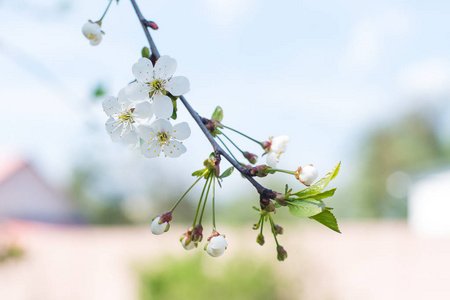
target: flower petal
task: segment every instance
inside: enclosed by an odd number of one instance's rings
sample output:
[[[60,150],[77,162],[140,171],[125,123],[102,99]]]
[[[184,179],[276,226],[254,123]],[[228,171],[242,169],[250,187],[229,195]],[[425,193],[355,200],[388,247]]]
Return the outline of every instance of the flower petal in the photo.
[[[150,87],[146,84],[142,82],[137,81],[130,84],[126,87],[126,93],[129,99],[135,101],[144,100],[149,99]]]
[[[174,125],[170,133],[172,137],[178,140],[182,140],[186,139],[190,136],[191,132],[189,125],[185,122],[184,122]]]
[[[147,101],[144,101],[144,102],[136,104],[135,109],[132,115],[133,115],[133,119],[141,123],[144,122],[148,121],[153,115],[152,109],[152,105]]]
[[[102,34],[97,34],[93,39],[89,39],[91,45],[94,46],[98,45],[102,40]]]
[[[101,35],[101,28],[99,24],[98,23],[94,23],[88,22],[84,24],[82,28],[82,32],[89,40],[91,36],[92,35]]]
[[[272,139],[271,151],[273,151],[277,153],[277,155],[281,154],[281,153],[286,151],[287,145],[290,139],[289,136],[285,135],[281,136],[275,137]]]
[[[163,151],[165,155],[169,157],[174,158],[178,157],[187,151],[186,147],[180,142],[178,141],[170,141],[165,147]]]
[[[169,92],[173,95],[175,96],[179,96],[189,92],[190,88],[190,84],[188,78],[187,78],[183,76],[177,76],[172,78],[171,78],[168,83],[165,84],[165,90]]]
[[[172,101],[168,96],[160,95],[154,95],[153,98],[152,110],[156,117],[166,119],[171,117],[173,113],[173,106]]]
[[[152,127],[148,125],[138,125],[137,128],[137,133],[139,137],[147,141],[151,140],[154,136],[154,132]]]
[[[122,141],[126,144],[131,148],[134,149],[138,147],[140,142],[140,140],[137,133],[137,128],[136,128],[132,125],[130,125],[130,130],[124,130],[122,134]]]
[[[135,63],[132,67],[132,72],[136,79],[140,82],[140,81],[145,82],[149,82],[152,80],[153,76],[153,65],[151,61],[147,58],[140,58],[137,63]]]
[[[273,152],[269,152],[266,157],[266,164],[270,167],[275,168],[278,162],[278,157],[277,153]]]
[[[158,157],[161,151],[161,147],[158,141],[146,141],[142,144],[141,148],[141,152],[145,157],[150,158]]]
[[[224,248],[228,247],[228,244],[226,240],[223,236],[215,236],[217,237],[213,237],[210,242],[210,247],[213,249],[217,249]]]
[[[106,115],[110,117],[114,115],[114,114],[118,114],[122,111],[122,107],[120,103],[119,102],[117,97],[110,96],[106,98],[105,98],[102,103],[103,110],[105,111]]]
[[[164,119],[158,119],[152,123],[151,126],[155,133],[156,132],[165,132],[170,133],[172,129],[172,125],[171,124],[168,120]]]
[[[118,101],[121,105],[122,111],[128,111],[131,107],[133,104],[128,97],[126,92],[126,88],[122,88],[119,92],[117,97]]]
[[[167,79],[171,77],[174,74],[177,67],[177,63],[175,59],[174,59],[169,56],[165,55],[166,56],[161,56],[157,61],[155,65],[154,72],[155,70],[155,78]]]
[[[105,126],[105,127],[113,142],[118,142],[120,139],[122,134],[123,128],[122,122],[118,121],[113,118],[109,118],[106,123]]]

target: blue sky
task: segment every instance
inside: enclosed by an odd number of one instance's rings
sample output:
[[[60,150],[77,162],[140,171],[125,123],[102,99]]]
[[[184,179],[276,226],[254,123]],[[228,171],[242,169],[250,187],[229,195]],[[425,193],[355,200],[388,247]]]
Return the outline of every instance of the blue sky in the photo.
[[[213,0],[179,1],[138,1],[144,15],[161,27],[153,35],[161,53],[170,55],[178,61],[177,75],[188,76],[192,89],[186,97],[200,114],[208,117],[218,104],[225,110],[224,123],[262,140],[272,135],[288,134],[292,141],[278,166],[293,170],[300,165],[314,163],[322,175],[339,161],[343,161],[342,181],[351,180],[354,158],[365,131],[396,118],[414,108],[432,105],[449,110],[448,99],[450,80],[450,3],[445,1],[299,1]],[[113,4],[101,27],[106,33],[100,46],[92,47],[81,33],[81,26],[89,19],[98,20],[106,6],[107,0],[89,1],[4,1],[0,2],[0,90],[1,112],[4,128],[0,133],[0,152],[20,152],[30,158],[45,176],[61,185],[67,179],[73,164],[92,149],[92,156],[107,161],[132,162],[142,168],[175,172],[184,180],[192,170],[198,169],[211,149],[184,109],[180,109],[179,120],[190,122],[193,136],[185,142],[188,152],[178,159],[148,160],[120,145],[112,144],[103,128],[106,117],[102,111],[100,102],[93,104],[88,95],[101,80],[113,95],[132,80],[131,66],[138,58],[146,40],[129,1],[121,0],[118,6]],[[236,175],[232,182],[242,188],[249,186]],[[245,142],[243,148],[261,154],[259,149]],[[119,172],[112,166],[110,173]],[[127,172],[136,173],[131,166]],[[120,169],[121,163],[113,165]]]

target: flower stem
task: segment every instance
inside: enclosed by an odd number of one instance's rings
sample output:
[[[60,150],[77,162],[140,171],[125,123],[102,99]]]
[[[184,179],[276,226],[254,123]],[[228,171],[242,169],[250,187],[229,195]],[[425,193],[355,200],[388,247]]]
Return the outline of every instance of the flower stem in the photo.
[[[236,150],[237,148],[239,152],[240,151],[244,156],[244,151],[241,150],[228,136],[223,133],[224,132],[219,131],[219,133],[223,135],[231,144],[235,146]]]
[[[179,199],[174,205],[170,211],[172,213],[181,201],[185,196],[195,185],[196,183],[197,185],[198,181],[200,181],[201,177],[202,179],[203,177],[208,171],[208,170],[206,171],[191,185],[187,190]]]
[[[296,175],[294,171],[290,171],[286,170],[278,169],[271,168],[271,171],[282,172],[280,173],[285,173],[293,175]]]
[[[264,218],[264,216],[262,216],[261,215],[260,220],[259,222],[261,223],[260,228],[260,234],[263,235]]]
[[[235,161],[239,163],[239,162],[232,153],[226,145],[219,136],[216,136],[228,152],[233,158]]]
[[[203,204],[202,211],[200,215],[199,222],[197,222],[201,225],[207,201],[211,185],[211,184],[214,179],[214,176],[211,172],[210,174],[208,187]]]
[[[110,8],[112,2],[114,1],[112,0],[110,0],[110,1],[105,11],[99,21],[95,22],[101,24],[102,21],[106,14],[109,9],[109,6]]]
[[[275,230],[275,226],[271,215],[269,213],[269,218],[271,225],[272,232],[277,246],[278,248],[279,244],[276,236]]]
[[[243,133],[230,127],[226,126],[222,124],[223,127],[230,130],[235,132],[243,136],[260,145],[261,146],[263,146],[263,143],[254,139]]]
[[[214,177],[213,182],[214,180],[213,184],[213,188],[212,203],[212,216],[213,228],[213,232],[216,231],[215,214],[215,184],[216,180]],[[217,180],[219,180],[218,178]]]
[[[205,184],[201,194],[201,197],[200,197],[196,212],[193,224],[192,228],[193,227],[195,227],[198,216],[198,214],[200,210],[200,208],[202,201],[204,193],[205,192],[209,177],[208,178],[205,182]]]

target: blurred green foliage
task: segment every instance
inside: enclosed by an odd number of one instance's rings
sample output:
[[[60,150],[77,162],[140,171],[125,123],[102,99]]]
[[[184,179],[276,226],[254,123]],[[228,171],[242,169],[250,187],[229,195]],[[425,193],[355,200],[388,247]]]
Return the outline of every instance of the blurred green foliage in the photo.
[[[98,83],[96,87],[93,88],[92,94],[92,98],[93,100],[97,100],[98,98],[102,98],[106,95],[107,91],[107,90],[102,82]]]
[[[344,206],[348,216],[370,218],[399,218],[406,217],[407,211],[407,185],[403,196],[391,195],[387,188],[387,181],[394,172],[400,171],[413,180],[414,176],[425,173],[449,163],[450,159],[449,152],[445,150],[445,142],[440,139],[438,133],[438,127],[435,122],[437,118],[436,113],[426,110],[414,112],[374,130],[366,135],[366,139],[362,144],[360,152],[357,174],[348,191],[352,198],[351,203],[346,203]],[[393,181],[391,185],[397,185]]]
[[[8,245],[0,246],[0,263],[3,263],[10,260],[19,260],[23,257],[25,253],[23,249],[17,245],[11,244],[12,245]]]
[[[282,280],[277,276],[269,263],[259,260],[242,258],[235,258],[225,263],[212,262],[213,259],[203,253],[194,257],[179,259],[161,259],[165,263],[157,267],[149,266],[139,271],[140,279],[140,300],[180,299],[251,300],[290,299],[280,293],[283,286]]]

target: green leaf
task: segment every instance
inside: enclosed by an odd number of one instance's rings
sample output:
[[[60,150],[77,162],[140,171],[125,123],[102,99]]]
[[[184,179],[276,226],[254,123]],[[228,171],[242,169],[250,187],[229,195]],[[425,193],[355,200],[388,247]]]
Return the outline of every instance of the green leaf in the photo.
[[[227,177],[231,175],[234,170],[234,167],[231,167],[229,168],[222,173],[219,178],[221,178],[222,179]]]
[[[148,47],[143,47],[141,53],[142,57],[145,58],[150,58],[150,52]]]
[[[335,217],[328,208],[326,210],[314,216],[310,217],[310,218],[315,220],[329,228],[339,233],[341,233],[338,226],[337,221]]]
[[[204,169],[198,170],[192,173],[192,176],[197,177],[199,177],[203,175],[203,173],[207,170],[205,167]]]
[[[339,171],[340,165],[340,161],[334,168],[321,179],[314,184],[309,187],[294,194],[300,198],[310,197],[318,194],[323,191],[330,181],[335,178]]]
[[[320,200],[310,199],[301,199],[303,200],[299,200],[287,201],[287,206],[288,204],[289,211],[292,215],[300,217],[310,217],[318,214],[324,211],[325,207],[324,203]]]
[[[219,121],[220,122],[222,121],[223,117],[223,111],[221,107],[219,106],[218,105],[212,115],[211,119],[214,119]]]
[[[328,198],[333,196],[336,190],[336,188],[333,188],[333,189],[322,192],[315,195],[305,195],[300,197],[299,198],[294,200],[309,198],[313,198],[318,200]]]

